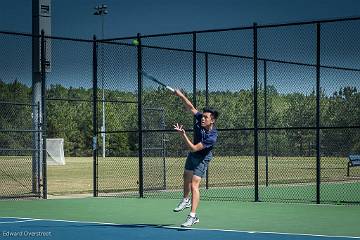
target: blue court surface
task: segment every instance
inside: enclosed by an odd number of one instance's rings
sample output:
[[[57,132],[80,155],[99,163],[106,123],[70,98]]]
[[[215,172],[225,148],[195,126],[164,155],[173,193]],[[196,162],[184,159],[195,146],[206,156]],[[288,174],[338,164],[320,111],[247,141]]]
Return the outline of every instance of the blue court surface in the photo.
[[[189,239],[191,238],[199,240],[203,239],[210,240],[266,240],[326,240],[335,239],[339,240],[360,239],[360,237],[338,236],[313,235],[299,234],[276,233],[270,232],[252,232],[228,230],[216,229],[181,228],[177,227],[162,225],[137,224],[133,225],[125,225],[108,223],[88,222],[57,220],[35,219],[27,218],[13,218],[0,218],[0,239],[51,239],[55,240],[72,239],[86,240],[91,239],[124,239],[149,240],[153,239],[160,240],[165,240]]]

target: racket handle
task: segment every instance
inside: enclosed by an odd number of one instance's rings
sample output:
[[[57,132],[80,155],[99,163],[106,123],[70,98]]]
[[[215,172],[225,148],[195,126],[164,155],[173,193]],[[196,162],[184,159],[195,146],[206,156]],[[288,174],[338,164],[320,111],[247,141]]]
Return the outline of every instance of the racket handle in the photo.
[[[167,89],[173,92],[174,92],[176,91],[172,88],[168,86],[166,86]]]

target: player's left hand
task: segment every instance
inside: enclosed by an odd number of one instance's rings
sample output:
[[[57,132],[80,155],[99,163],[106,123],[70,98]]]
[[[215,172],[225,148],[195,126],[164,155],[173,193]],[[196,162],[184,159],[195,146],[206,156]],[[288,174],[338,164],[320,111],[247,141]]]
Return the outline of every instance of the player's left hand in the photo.
[[[177,122],[176,125],[172,125],[174,126],[174,130],[178,131],[180,134],[185,134],[185,130],[183,129],[183,125],[179,125]]]

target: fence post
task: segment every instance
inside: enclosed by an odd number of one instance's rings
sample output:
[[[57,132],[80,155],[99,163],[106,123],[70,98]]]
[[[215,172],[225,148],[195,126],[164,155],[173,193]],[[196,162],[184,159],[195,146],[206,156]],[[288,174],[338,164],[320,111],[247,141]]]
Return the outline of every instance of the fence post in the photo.
[[[254,177],[255,197],[255,202],[259,202],[258,183],[258,131],[258,101],[257,97],[258,91],[258,85],[257,81],[258,75],[258,71],[257,40],[257,23],[253,23],[253,56],[254,78],[254,91],[253,89],[254,95],[254,165],[255,173]]]
[[[209,105],[209,101],[208,96],[209,92],[208,79],[208,53],[205,53],[205,86],[205,106],[208,107]],[[209,173],[210,163],[206,172],[206,189],[209,189]]]
[[[196,32],[193,32],[193,67],[193,98],[192,102],[194,107],[196,108],[197,107],[196,94],[197,89],[196,74],[197,74],[196,67],[197,61],[196,57],[197,53],[196,54],[197,48],[196,44],[197,46]],[[194,126],[196,122],[195,116],[193,119]],[[194,132],[194,137],[195,135],[195,130]]]
[[[268,122],[268,113],[267,88],[267,62],[268,61],[264,60],[264,101],[264,118],[265,136],[265,162],[266,186],[268,186],[268,163]]]
[[[205,91],[206,94],[205,99],[205,104],[207,108],[209,104],[209,75],[208,55],[208,53],[205,53],[205,82],[206,86]]]
[[[41,48],[40,52],[41,56],[40,61],[41,59],[41,118],[42,128],[41,126],[42,136],[42,177],[43,195],[43,199],[47,199],[47,164],[46,159],[47,161],[46,142],[47,135],[46,128],[47,123],[46,120],[46,81],[46,70],[45,72],[46,64],[46,46],[44,30],[42,30],[41,33]]]
[[[97,109],[97,101],[98,103],[97,94],[98,83],[97,78],[97,69],[98,65],[97,58],[97,42],[96,37],[94,34],[93,41],[93,147],[92,145],[93,153],[93,196],[96,197],[98,196],[98,173],[97,169],[98,165],[97,156],[97,136],[98,132],[97,115],[98,114]]]
[[[144,166],[143,159],[143,129],[142,98],[143,85],[142,78],[142,73],[141,75],[139,71],[137,71],[138,75],[138,135],[138,141],[139,147],[138,151],[139,161],[139,197],[142,198],[144,197],[144,179],[143,164]],[[139,44],[137,46],[137,68],[138,70],[142,70],[142,52],[140,32],[137,35],[137,40]]]
[[[320,42],[321,40],[320,23],[317,23],[316,28],[316,152],[316,203],[319,204],[320,202],[320,197],[321,165],[321,159],[320,138],[320,97],[321,93],[320,84],[320,66],[321,48],[320,50],[321,44]]]

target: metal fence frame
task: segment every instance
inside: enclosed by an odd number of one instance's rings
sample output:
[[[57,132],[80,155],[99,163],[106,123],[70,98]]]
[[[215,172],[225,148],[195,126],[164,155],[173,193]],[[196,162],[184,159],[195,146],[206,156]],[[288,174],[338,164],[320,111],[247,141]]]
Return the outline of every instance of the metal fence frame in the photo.
[[[203,54],[205,58],[205,66],[206,92],[205,97],[207,106],[209,101],[208,77],[208,56],[212,55],[253,60],[253,127],[248,128],[228,129],[219,129],[220,132],[232,130],[237,131],[249,131],[253,132],[253,136],[254,146],[253,150],[254,164],[254,191],[253,201],[257,202],[262,200],[259,197],[259,133],[264,132],[266,141],[268,132],[282,130],[314,130],[316,133],[316,204],[321,203],[321,148],[320,144],[321,140],[321,130],[346,129],[360,129],[360,125],[348,126],[323,126],[321,123],[321,109],[320,104],[321,96],[321,70],[325,68],[332,69],[360,72],[360,69],[345,68],[332,66],[325,66],[321,64],[321,25],[327,23],[347,21],[359,21],[360,17],[336,19],[317,21],[312,21],[267,25],[258,25],[255,23],[251,26],[238,28],[220,29],[201,31],[183,32],[163,34],[143,35],[139,34],[129,37],[109,39],[97,39],[95,35],[93,40],[86,40],[45,36],[43,32],[41,36],[42,92],[42,111],[43,127],[41,131],[44,139],[46,136],[46,101],[52,99],[46,99],[46,77],[45,66],[46,62],[45,55],[45,39],[59,39],[73,41],[81,41],[92,42],[93,46],[92,72],[93,80],[93,97],[92,101],[93,107],[93,139],[92,143],[93,161],[93,197],[99,196],[98,168],[99,166],[98,138],[99,134],[106,133],[99,130],[98,117],[98,103],[105,101],[103,100],[98,100],[98,50],[100,44],[107,44],[123,46],[132,46],[118,41],[122,41],[132,39],[137,39],[139,43],[136,48],[137,50],[137,65],[133,69],[142,69],[143,63],[143,49],[157,49],[173,51],[188,52],[192,54],[192,75],[193,97],[192,101],[195,107],[197,106],[197,100],[196,96],[197,88],[197,58],[198,54]],[[258,84],[262,81],[258,78],[259,62],[264,63],[264,86],[267,86],[266,80],[267,63],[272,62],[312,67],[316,68],[316,121],[314,127],[267,127],[266,89],[265,92],[265,127],[259,126]],[[316,64],[310,64],[260,58],[258,56],[258,32],[260,29],[290,26],[299,26],[310,25],[316,27]],[[203,33],[211,33],[235,31],[238,30],[251,30],[253,39],[253,56],[242,56],[200,51],[197,50],[197,35]],[[143,124],[143,82],[142,75],[138,74],[137,81],[138,86],[137,106],[138,120],[136,133],[138,136],[138,155],[139,159],[138,164],[139,183],[137,196],[141,198],[144,197],[144,159],[143,134],[152,131],[144,129]],[[143,40],[149,38],[158,38],[170,36],[182,36],[187,35],[192,37],[192,50],[160,47],[142,44]],[[47,199],[46,166],[46,151],[43,151],[43,182],[42,197]],[[32,36],[28,34],[24,34],[5,32],[0,32],[0,34],[21,35]],[[268,185],[268,166],[266,153],[266,185]],[[166,133],[171,131],[170,130],[158,129],[157,132]],[[134,132],[134,130],[124,130],[114,132]],[[43,142],[43,150],[46,149],[46,141]],[[206,188],[208,188],[208,177],[206,179]]]
[[[201,31],[148,35],[144,36],[139,34],[128,38],[118,38],[102,40],[104,42],[110,42],[129,39],[137,39],[140,44],[138,46],[138,68],[142,70],[142,48],[154,48],[166,50],[192,52],[193,56],[193,97],[192,101],[195,107],[197,104],[196,94],[197,89],[196,85],[197,81],[196,65],[197,59],[197,54],[201,53],[207,56],[212,54],[230,57],[235,57],[249,59],[253,59],[254,93],[254,110],[253,114],[254,124],[254,128],[249,128],[231,129],[229,130],[250,130],[254,132],[254,187],[255,191],[254,202],[260,201],[259,196],[259,163],[258,159],[259,155],[259,132],[262,131],[268,132],[274,130],[293,130],[298,129],[316,130],[316,203],[321,203],[320,188],[321,190],[321,164],[320,131],[326,129],[360,129],[360,125],[352,126],[322,126],[320,120],[320,97],[321,91],[320,74],[322,68],[345,70],[360,72],[360,69],[355,69],[321,65],[321,24],[344,21],[355,20],[359,20],[360,18],[346,18],[344,19],[337,19],[318,21],[313,21],[260,26],[255,23],[250,27],[223,29]],[[260,61],[264,62],[264,71],[266,71],[266,62],[273,62],[296,65],[314,67],[316,68],[316,122],[314,127],[283,127],[279,128],[263,127],[258,126],[259,121],[258,116],[258,85],[259,81],[258,74],[258,67]],[[258,29],[273,28],[289,26],[312,25],[316,28],[316,64],[310,64],[293,62],[270,59],[262,59],[258,57]],[[253,30],[253,56],[239,56],[227,54],[223,54],[197,51],[197,34],[204,33],[212,33],[239,30],[247,30]],[[181,35],[187,35],[192,35],[193,43],[193,49],[189,50],[170,48],[165,48],[146,45],[141,44],[143,39]],[[140,178],[139,191],[139,196],[144,198],[143,179],[143,153],[141,148],[139,148],[139,174]],[[141,121],[143,112],[139,109],[139,142],[142,142],[142,135],[145,131],[143,130]],[[139,75],[139,89],[142,89],[142,75]],[[206,95],[206,102],[208,102],[208,86],[207,84]],[[139,108],[142,106],[141,101],[142,97],[139,95]],[[219,129],[220,132],[229,129],[223,129]],[[206,79],[208,79],[208,73],[206,72]],[[138,91],[141,96],[142,90]],[[266,85],[266,77],[264,80]]]

